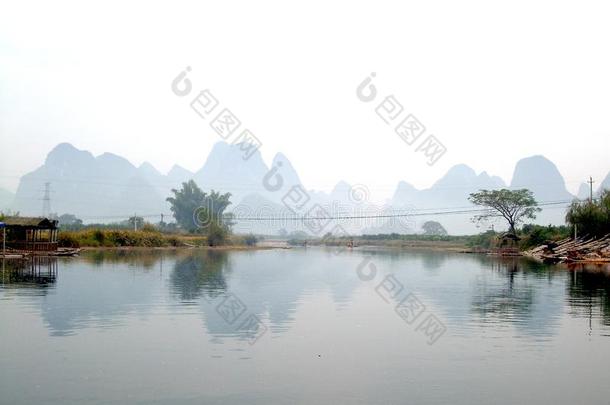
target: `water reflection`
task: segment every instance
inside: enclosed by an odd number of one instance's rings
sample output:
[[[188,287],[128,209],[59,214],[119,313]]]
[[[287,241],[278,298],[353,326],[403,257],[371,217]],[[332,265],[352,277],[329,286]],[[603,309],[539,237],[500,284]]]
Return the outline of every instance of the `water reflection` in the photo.
[[[196,251],[184,257],[178,258],[175,263],[174,268],[170,276],[173,294],[182,302],[193,302],[200,298],[202,294],[205,294],[207,299],[213,299],[227,290],[227,284],[225,278],[225,273],[229,272],[229,266],[228,253],[224,251]]]
[[[564,281],[559,278],[555,284],[552,279],[556,273],[556,269],[530,261],[517,258],[495,258],[486,262],[489,270],[478,276],[475,280],[472,296],[472,312],[484,322],[489,323],[501,323],[513,325],[521,334],[533,336],[551,336],[555,334],[562,315],[563,299],[561,289]]]
[[[0,284],[5,288],[10,286],[11,288],[26,287],[44,290],[56,282],[58,266],[57,265],[57,258],[49,257],[37,257],[35,256],[27,259],[0,259],[1,263],[1,271]]]
[[[146,270],[150,270],[156,267],[160,261],[166,256],[174,256],[176,252],[161,250],[163,249],[111,249],[109,250],[93,250],[85,252],[80,259],[97,267],[101,267],[110,264],[125,264]]]
[[[155,250],[129,250],[93,251],[72,259],[43,259],[5,264],[0,286],[0,299],[21,299],[30,307],[36,306],[50,333],[55,336],[73,335],[83,328],[114,328],[129,324],[134,318],[145,319],[163,314],[183,315],[196,310],[205,333],[216,342],[228,337],[252,339],[252,331],[242,328],[246,319],[256,318],[277,337],[295,326],[297,309],[308,306],[314,297],[326,296],[335,306],[324,311],[341,311],[353,305],[355,291],[360,289],[371,296],[376,293],[358,278],[355,269],[365,255],[371,256],[381,271],[393,274],[428,305],[435,308],[454,332],[480,333],[480,328],[494,328],[499,325],[512,326],[519,336],[551,337],[557,334],[564,314],[588,321],[590,331],[599,326],[610,326],[610,272],[607,267],[563,267],[547,265],[516,258],[501,259],[497,258],[429,252],[382,251],[361,249],[335,256],[323,249],[295,249],[290,251]],[[228,299],[236,299],[238,313],[228,316],[221,306]]]
[[[354,274],[337,269],[330,269],[328,260],[321,261],[315,266],[310,265],[307,252],[282,252],[276,251],[254,252],[245,252],[203,251],[190,254],[177,260],[170,278],[173,296],[183,304],[188,305],[198,301],[206,331],[210,335],[218,342],[224,337],[234,337],[248,340],[252,338],[252,330],[243,326],[249,320],[258,319],[262,325],[275,333],[282,333],[289,329],[295,320],[293,316],[299,305],[308,296],[324,290],[329,291],[334,301],[339,305],[348,300],[357,284]],[[227,309],[229,303],[235,307],[232,312]],[[327,252],[318,252],[326,258]]]
[[[354,249],[337,256],[320,248],[254,251],[183,250],[86,251],[81,258],[58,258],[55,273],[4,270],[0,290],[0,339],[6,350],[0,350],[0,389],[3,401],[12,404],[49,403],[55,404],[108,403],[266,403],[287,402],[320,403],[445,403],[468,404],[499,403],[606,403],[610,390],[605,384],[610,332],[610,271],[605,267],[567,267],[544,265],[523,260],[470,255]],[[369,255],[382,277],[393,275],[447,326],[447,332],[432,347],[396,314],[392,303],[385,302],[376,292],[374,283],[360,281],[355,269]],[[265,333],[254,346],[249,346],[261,331],[245,323],[246,319],[260,319]],[[221,309],[228,298],[239,300],[238,317]]]
[[[573,315],[581,317],[588,318],[590,328],[593,329],[593,319],[599,319],[603,325],[610,326],[610,270],[607,265],[570,265],[571,275],[568,279],[567,287],[568,295],[568,301]]]

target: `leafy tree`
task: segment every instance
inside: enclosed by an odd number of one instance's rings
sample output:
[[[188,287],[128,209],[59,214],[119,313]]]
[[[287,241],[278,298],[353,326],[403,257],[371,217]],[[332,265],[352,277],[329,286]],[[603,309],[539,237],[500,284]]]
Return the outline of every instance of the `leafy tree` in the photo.
[[[571,205],[566,215],[566,220],[572,227],[576,226],[578,234],[600,237],[610,233],[610,190],[605,190],[601,193],[600,197],[592,202],[586,201],[587,202],[574,201]]]
[[[474,217],[473,219],[478,222],[489,220],[495,218],[504,218],[508,224],[510,233],[516,234],[516,227],[526,219],[536,219],[536,213],[542,210],[538,207],[531,191],[527,189],[511,190],[506,189],[496,190],[483,190],[476,193],[471,193],[469,199],[473,204],[488,208],[485,212]]]
[[[167,200],[171,205],[171,210],[177,222],[181,228],[190,232],[198,232],[206,234],[208,238],[208,243],[213,246],[223,243],[226,239],[233,224],[231,215],[223,213],[230,204],[231,193],[222,194],[213,190],[208,194],[202,191],[193,180],[182,184],[181,190],[172,189],[173,197],[168,197]]]
[[[210,194],[206,196],[204,192],[203,206],[207,207],[211,212],[212,215],[217,218],[222,218],[225,210],[231,203],[230,201],[231,193],[219,194],[221,193],[211,190]]]
[[[197,229],[197,225],[194,219],[194,214],[198,208],[202,206],[206,195],[197,185],[192,179],[187,182],[182,183],[182,187],[180,190],[172,189],[173,197],[168,197],[166,200],[170,202],[173,215],[179,225],[184,229],[190,232],[195,232]]]
[[[76,215],[66,213],[61,215],[57,218],[59,222],[59,226],[63,229],[77,230],[83,228],[83,221],[75,216]]]
[[[293,231],[289,233],[287,243],[290,245],[301,245],[305,242],[306,242],[309,237],[309,236],[306,232],[298,230],[299,231]]]
[[[445,236],[448,234],[446,230],[439,222],[435,221],[426,221],[422,226],[423,232],[424,230],[424,235],[435,236]]]

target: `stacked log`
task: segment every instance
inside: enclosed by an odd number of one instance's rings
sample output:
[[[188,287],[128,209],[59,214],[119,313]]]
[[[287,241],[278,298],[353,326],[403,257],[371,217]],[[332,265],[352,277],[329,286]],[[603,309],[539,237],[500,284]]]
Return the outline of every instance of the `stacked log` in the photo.
[[[556,242],[549,242],[523,253],[526,255],[545,262],[556,263],[573,263],[577,262],[588,263],[610,263],[610,234],[600,238],[593,238],[583,237],[575,239],[566,239]]]

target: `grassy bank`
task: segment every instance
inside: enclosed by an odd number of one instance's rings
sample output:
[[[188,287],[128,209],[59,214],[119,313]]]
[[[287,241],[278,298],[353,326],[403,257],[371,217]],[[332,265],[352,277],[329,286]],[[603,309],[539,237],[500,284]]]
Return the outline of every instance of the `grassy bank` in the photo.
[[[70,247],[74,248],[85,247],[168,247],[191,246],[207,246],[207,238],[203,236],[193,235],[165,234],[157,231],[147,230],[138,231],[126,230],[89,229],[77,231],[60,231],[58,243],[60,247]]]
[[[389,248],[412,249],[425,249],[455,251],[460,251],[468,249],[470,237],[466,236],[438,236],[416,235],[405,235],[391,234],[383,235],[370,235],[353,237],[327,238],[312,240],[307,240],[307,245],[340,246],[345,246],[351,239],[355,246],[372,246]],[[289,240],[289,243],[295,245],[303,244],[304,241]]]
[[[378,246],[392,248],[420,248],[440,250],[465,251],[487,251],[498,247],[501,232],[488,231],[475,235],[468,235],[454,236],[450,235],[396,234],[385,234],[356,236],[352,237],[324,238],[306,241],[308,245],[344,246],[351,240],[358,246]],[[519,232],[520,239],[517,247],[521,250],[527,250],[549,241],[557,241],[570,236],[570,229],[565,226],[544,226],[527,224]],[[306,240],[290,240],[289,244],[300,245]]]
[[[530,224],[526,224],[518,232],[519,239],[518,248],[523,251],[528,250],[532,248],[551,241],[558,241],[572,236],[571,229],[566,226],[545,226]],[[498,242],[499,232],[488,231],[477,235],[468,236],[468,245],[474,248],[491,249],[497,246]]]

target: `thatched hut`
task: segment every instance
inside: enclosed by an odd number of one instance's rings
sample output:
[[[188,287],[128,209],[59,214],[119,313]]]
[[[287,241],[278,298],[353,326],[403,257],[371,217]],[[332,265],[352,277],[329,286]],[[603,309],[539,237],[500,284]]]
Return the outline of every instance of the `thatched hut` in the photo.
[[[2,221],[6,230],[6,247],[13,250],[18,251],[32,252],[39,251],[56,251],[58,247],[57,241],[59,232],[57,220],[40,217],[5,217]]]
[[[514,233],[510,232],[504,232],[495,237],[494,249],[495,253],[503,255],[510,255],[508,256],[516,255],[520,255],[519,244],[521,238]]]

